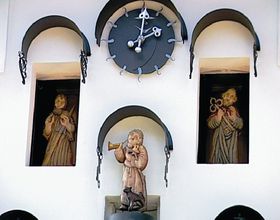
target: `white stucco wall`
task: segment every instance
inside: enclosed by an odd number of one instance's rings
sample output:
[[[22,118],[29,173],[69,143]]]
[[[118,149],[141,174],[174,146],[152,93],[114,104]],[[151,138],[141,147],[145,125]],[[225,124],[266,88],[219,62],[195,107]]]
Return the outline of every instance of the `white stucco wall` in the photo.
[[[4,0],[0,2],[0,73],[4,71],[5,63],[6,51],[7,33],[8,16],[9,2],[8,0]]]
[[[23,209],[29,211],[41,220],[102,220],[104,216],[104,195],[118,195],[120,192],[122,167],[114,160],[112,153],[106,150],[107,141],[119,142],[124,139],[131,128],[141,128],[145,135],[144,143],[150,155],[150,161],[146,170],[148,194],[161,196],[161,220],[175,219],[213,220],[222,210],[234,205],[245,205],[257,210],[266,220],[278,220],[280,216],[278,208],[280,201],[280,168],[278,156],[280,152],[278,132],[280,98],[278,98],[280,77],[279,73],[277,44],[278,34],[278,0],[235,1],[233,0],[221,1],[172,0],[174,4],[180,12],[186,23],[190,40],[194,26],[206,13],[219,8],[232,8],[244,13],[251,21],[259,37],[261,44],[257,65],[258,77],[253,76],[252,46],[254,41],[247,29],[238,24],[230,22],[222,22],[211,26],[202,33],[196,42],[193,78],[188,80],[189,68],[189,41],[177,44],[172,56],[177,60],[168,63],[161,70],[161,75],[142,76],[140,84],[136,77],[126,73],[120,77],[118,67],[111,61],[106,61],[108,54],[105,42],[99,48],[95,43],[94,31],[97,18],[106,1],[88,0],[78,1],[70,0],[39,0],[10,0],[5,72],[0,73],[0,199],[0,213],[13,209]],[[58,29],[45,31],[36,38],[29,49],[26,85],[22,85],[18,65],[18,52],[21,48],[22,39],[29,26],[42,17],[55,14],[67,17],[76,23],[88,39],[90,43],[92,54],[89,58],[87,83],[81,84],[80,97],[79,124],[77,151],[77,165],[73,167],[28,167],[28,162],[30,146],[34,92],[34,84],[32,80],[32,62],[75,62],[79,60],[81,42],[74,32]],[[250,85],[250,163],[241,165],[213,165],[197,164],[199,80],[199,57],[221,57],[250,57],[251,62]],[[137,118],[126,119],[118,124],[109,132],[104,145],[104,157],[101,176],[101,188],[98,189],[95,179],[97,162],[96,147],[99,129],[106,118],[117,109],[127,105],[141,105],[150,109],[158,115],[168,128],[172,136],[174,147],[170,160],[168,177],[170,186],[166,189],[163,177],[165,159],[163,150],[164,135],[160,127],[149,119]]]

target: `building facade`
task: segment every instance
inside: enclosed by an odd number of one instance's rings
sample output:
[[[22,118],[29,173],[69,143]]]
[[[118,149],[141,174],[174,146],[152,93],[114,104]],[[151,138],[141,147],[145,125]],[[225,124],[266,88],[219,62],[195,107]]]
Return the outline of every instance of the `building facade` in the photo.
[[[0,4],[1,16],[0,59],[0,99],[1,103],[0,120],[0,214],[17,209],[28,211],[41,220],[56,220],[71,219],[75,220],[104,219],[109,208],[105,198],[121,195],[122,165],[116,162],[113,152],[107,150],[108,141],[115,143],[125,140],[129,131],[137,127],[144,132],[144,144],[149,154],[149,163],[144,171],[146,178],[148,196],[159,198],[157,209],[157,220],[182,219],[209,220],[214,219],[224,210],[230,207],[239,205],[249,207],[259,212],[265,220],[278,220],[280,216],[278,205],[280,201],[280,178],[278,126],[280,119],[278,112],[280,101],[278,94],[280,78],[279,70],[279,8],[277,0],[233,1],[234,0],[220,1],[171,0],[184,21],[187,29],[188,37],[184,42],[176,42],[171,56],[157,74],[156,70],[150,74],[132,74],[124,71],[111,59],[107,39],[113,25],[105,21],[100,40],[100,47],[96,42],[96,32],[99,16],[107,1],[88,0],[76,1],[72,0],[48,1],[24,0],[2,0]],[[202,75],[243,75],[247,77],[245,95],[249,96],[244,106],[247,110],[246,127],[247,142],[246,159],[241,163],[219,164],[211,164],[199,158],[199,152],[206,154],[208,150],[201,150],[199,144],[206,136],[200,135],[202,108],[209,108],[208,104],[203,107],[201,103],[201,87]],[[41,114],[35,104],[48,102],[48,87],[45,96],[36,97],[42,87],[38,86],[38,81],[69,80],[78,80],[78,85],[74,89],[70,86],[66,86],[69,91],[78,90],[77,113],[78,117],[76,139],[75,166],[41,166],[36,163],[34,149],[45,150],[40,142],[34,142],[34,130],[38,136],[42,133],[35,123],[35,116]],[[164,149],[166,142],[166,132],[158,121],[135,112],[112,125],[104,137],[103,156],[99,189],[96,179],[96,170],[98,163],[97,150],[100,132],[103,124],[110,115],[120,109],[129,106],[138,106],[146,108],[156,115],[168,130],[172,138],[173,148],[170,152],[167,177],[168,188],[164,180],[166,159]],[[31,26],[37,21],[48,16],[62,16],[74,22],[79,29],[80,35],[71,28],[57,26],[46,28],[35,36],[28,48],[25,84],[23,84],[19,68],[18,51],[21,51],[25,35]],[[195,40],[192,76],[190,79],[190,48],[194,31],[201,18],[217,9],[228,9],[240,12],[248,18],[254,28],[252,32],[242,23],[225,19],[205,27]],[[162,14],[172,21],[176,39],[181,40],[181,32],[182,24],[175,13],[161,1],[145,1],[146,6],[155,10],[163,9]],[[91,54],[88,58],[86,83],[81,83],[80,54],[84,43],[80,36],[87,38]],[[256,40],[252,34],[256,33],[260,44],[256,65],[257,77],[255,77],[253,46]],[[143,7],[143,1],[128,1],[124,6],[128,11]],[[119,16],[123,15],[125,10],[121,7],[116,9],[109,20],[115,22]],[[245,85],[237,83],[236,88],[240,88]]]

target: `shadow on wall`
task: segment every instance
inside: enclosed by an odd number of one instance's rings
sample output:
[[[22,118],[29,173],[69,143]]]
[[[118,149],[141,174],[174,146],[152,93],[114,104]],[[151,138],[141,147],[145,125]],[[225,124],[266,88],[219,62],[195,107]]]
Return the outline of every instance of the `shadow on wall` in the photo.
[[[0,216],[0,220],[38,220],[37,218],[28,212],[21,210],[12,210],[4,213]]]

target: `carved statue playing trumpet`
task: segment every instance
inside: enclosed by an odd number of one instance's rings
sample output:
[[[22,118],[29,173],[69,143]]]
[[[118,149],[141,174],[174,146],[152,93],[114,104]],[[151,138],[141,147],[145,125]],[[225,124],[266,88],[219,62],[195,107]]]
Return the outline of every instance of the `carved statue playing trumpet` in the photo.
[[[123,163],[124,168],[123,171],[122,183],[123,191],[121,195],[121,203],[120,210],[127,211],[144,210],[146,207],[147,196],[145,176],[142,172],[146,167],[148,162],[148,156],[146,148],[143,145],[143,133],[140,129],[135,129],[129,132],[127,140],[125,142],[116,144],[108,143],[108,150],[114,150],[115,157],[118,162]]]

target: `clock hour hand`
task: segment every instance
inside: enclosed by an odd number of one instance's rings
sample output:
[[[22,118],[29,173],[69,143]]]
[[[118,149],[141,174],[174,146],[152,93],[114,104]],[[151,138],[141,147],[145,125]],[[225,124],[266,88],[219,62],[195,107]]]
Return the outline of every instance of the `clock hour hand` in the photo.
[[[134,40],[129,40],[127,44],[130,48],[134,47],[135,43],[139,42],[138,43],[138,45],[135,49],[135,52],[138,53],[140,53],[142,50],[142,48],[140,47],[142,43],[143,43],[145,39],[151,37],[151,36],[160,37],[161,35],[161,31],[163,30],[155,26],[152,28],[152,32],[144,36],[142,35],[138,36],[138,38],[137,39],[133,41]],[[140,41],[140,46],[139,44]]]
[[[152,32],[151,33],[144,36],[142,37],[145,39],[154,35],[156,37],[160,37],[161,35],[161,31],[163,30],[157,27],[153,27],[152,30]]]

